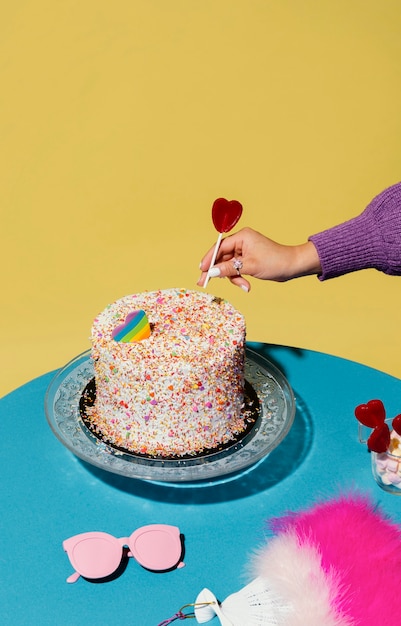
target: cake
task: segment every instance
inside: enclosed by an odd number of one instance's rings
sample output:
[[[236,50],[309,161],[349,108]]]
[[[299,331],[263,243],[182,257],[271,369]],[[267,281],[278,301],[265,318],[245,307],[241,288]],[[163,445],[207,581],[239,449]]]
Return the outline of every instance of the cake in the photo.
[[[213,450],[232,440],[245,429],[244,405],[245,319],[230,303],[207,293],[182,289],[170,289],[128,295],[107,306],[94,320],[91,333],[92,345],[91,355],[95,374],[95,397],[93,405],[87,409],[87,416],[92,430],[106,442],[127,452],[154,457],[178,457],[198,455],[206,450]],[[140,332],[140,341],[118,340],[124,333],[124,327],[139,313],[145,313],[151,334]]]

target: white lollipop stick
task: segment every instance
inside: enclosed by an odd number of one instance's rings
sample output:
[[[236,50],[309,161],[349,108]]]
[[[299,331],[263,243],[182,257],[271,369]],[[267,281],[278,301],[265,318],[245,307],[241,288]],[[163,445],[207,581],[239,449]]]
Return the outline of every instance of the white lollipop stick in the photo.
[[[223,233],[219,233],[219,237],[218,237],[211,261],[205,280],[203,287],[206,288],[207,285],[210,278],[209,273],[211,268],[214,266],[217,255],[217,253],[221,243]]]

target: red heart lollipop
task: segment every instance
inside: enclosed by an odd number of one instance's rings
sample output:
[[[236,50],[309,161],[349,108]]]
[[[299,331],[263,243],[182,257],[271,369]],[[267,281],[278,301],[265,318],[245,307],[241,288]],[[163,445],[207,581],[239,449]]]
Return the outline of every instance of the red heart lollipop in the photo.
[[[385,417],[385,410],[382,400],[375,399],[370,401],[366,404],[361,404],[355,408],[355,415],[358,421],[364,425],[370,428],[374,428],[384,423]]]
[[[392,426],[395,432],[400,436],[401,436],[401,413],[394,418],[392,422]]]
[[[367,444],[369,450],[373,452],[380,453],[386,452],[390,444],[390,431],[386,423],[384,423],[380,426],[377,426],[372,433],[368,439]]]
[[[224,198],[219,198],[214,201],[212,208],[212,217],[213,223],[216,229],[220,234],[216,243],[211,262],[205,280],[203,287],[206,287],[210,278],[209,273],[215,262],[217,254],[222,238],[222,234],[230,231],[238,222],[242,214],[243,207],[238,201],[234,200],[229,201]]]
[[[214,201],[212,209],[212,218],[214,226],[219,233],[227,233],[237,224],[242,214],[243,208],[240,202],[233,200],[229,201],[224,198],[219,198]]]

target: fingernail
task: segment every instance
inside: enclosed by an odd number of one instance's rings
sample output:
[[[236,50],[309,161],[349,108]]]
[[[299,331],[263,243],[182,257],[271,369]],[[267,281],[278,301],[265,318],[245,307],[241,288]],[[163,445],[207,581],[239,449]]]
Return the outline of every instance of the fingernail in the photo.
[[[199,269],[202,270],[202,264],[200,261],[199,265]]]
[[[208,273],[209,277],[213,278],[216,277],[220,276],[220,269],[217,267],[212,267],[209,271]]]
[[[242,284],[240,286],[242,290],[243,290],[247,293],[249,292],[249,288],[246,285]]]

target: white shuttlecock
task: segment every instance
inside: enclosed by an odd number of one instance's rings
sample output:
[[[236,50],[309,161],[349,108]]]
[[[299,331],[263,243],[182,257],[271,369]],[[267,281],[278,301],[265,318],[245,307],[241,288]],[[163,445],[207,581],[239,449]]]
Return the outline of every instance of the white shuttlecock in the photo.
[[[197,596],[194,606],[195,617],[198,623],[202,624],[212,620],[216,615],[220,621],[221,626],[233,626],[232,622],[224,615],[220,607],[220,605],[214,594],[208,589],[204,588]]]
[[[216,610],[215,612],[214,607],[218,602],[214,595],[211,591],[205,588],[198,594],[194,606],[194,611],[197,622],[201,624],[211,621],[216,615]]]
[[[237,592],[229,596],[222,602],[220,606],[223,613],[233,626],[280,626],[286,623],[286,617],[293,612],[293,606],[286,601],[268,586],[268,581],[259,577]]]

